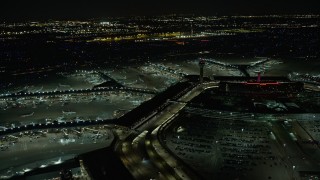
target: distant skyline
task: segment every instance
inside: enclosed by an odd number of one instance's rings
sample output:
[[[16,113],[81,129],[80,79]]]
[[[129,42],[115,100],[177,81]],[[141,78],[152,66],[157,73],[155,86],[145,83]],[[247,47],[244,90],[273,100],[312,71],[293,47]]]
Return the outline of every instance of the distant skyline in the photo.
[[[320,14],[317,0],[306,0],[302,1],[292,0],[217,0],[201,0],[187,1],[177,0],[179,1],[167,0],[150,1],[142,0],[119,0],[115,1],[105,0],[41,0],[8,0],[0,3],[0,20],[35,20],[58,19],[76,19],[99,18],[114,16],[149,16],[154,15],[177,14],[213,15],[252,15],[275,14]]]

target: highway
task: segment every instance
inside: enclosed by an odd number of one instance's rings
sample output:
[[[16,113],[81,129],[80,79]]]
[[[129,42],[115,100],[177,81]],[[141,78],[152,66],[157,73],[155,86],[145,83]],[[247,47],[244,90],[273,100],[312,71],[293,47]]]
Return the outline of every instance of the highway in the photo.
[[[118,154],[121,160],[126,167],[136,179],[155,179],[153,178],[162,179],[166,179],[164,178],[159,178],[161,177],[157,170],[154,166],[150,161],[146,152],[145,151],[145,142],[144,144],[146,133],[147,131],[140,133],[137,137],[133,133],[122,142],[116,146],[116,151]]]
[[[188,101],[189,101],[201,93],[204,89],[218,87],[218,82],[211,82],[196,86],[190,91],[183,92],[186,93],[176,100],[167,102],[167,106],[163,110],[158,112],[147,119],[140,125],[135,127],[135,131],[142,132],[138,135],[131,134],[123,141],[117,145],[116,149],[126,167],[127,167],[136,179],[148,179],[152,178],[161,179],[199,179],[199,175],[195,172],[183,162],[179,160],[176,156],[167,149],[159,137],[163,128],[164,128],[173,121],[175,116],[177,116],[180,110],[184,108]],[[140,163],[144,161],[149,163]]]

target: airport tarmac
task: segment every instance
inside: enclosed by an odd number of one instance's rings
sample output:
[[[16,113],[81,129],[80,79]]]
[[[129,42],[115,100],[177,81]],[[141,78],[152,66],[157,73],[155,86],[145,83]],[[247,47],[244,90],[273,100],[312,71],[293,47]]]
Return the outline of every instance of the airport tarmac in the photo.
[[[4,126],[9,127],[13,124],[18,125],[23,125],[33,123],[44,123],[56,121],[70,121],[85,120],[108,119],[113,119],[132,109],[137,106],[142,102],[152,97],[151,95],[144,95],[146,94],[137,95],[126,93],[111,92],[109,93],[98,95],[84,95],[64,96],[60,96],[53,98],[44,98],[40,99],[36,97],[32,97],[30,99],[4,100],[0,101],[3,107],[0,110],[0,118],[1,116],[0,126]]]
[[[114,137],[114,136],[111,130],[108,126],[90,126],[92,127],[76,128],[70,128],[51,130],[32,131],[1,137],[0,141],[2,147],[7,147],[0,151],[0,157],[1,161],[0,168],[0,176],[6,176],[16,174],[14,173],[24,171],[27,169],[31,169],[39,167],[45,167],[51,164],[56,164],[60,163],[64,160],[70,159],[79,154],[105,147],[110,145]]]

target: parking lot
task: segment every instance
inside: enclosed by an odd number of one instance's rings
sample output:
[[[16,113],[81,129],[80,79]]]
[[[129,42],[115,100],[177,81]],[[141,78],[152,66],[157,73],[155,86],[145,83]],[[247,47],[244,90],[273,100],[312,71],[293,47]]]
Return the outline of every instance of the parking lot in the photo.
[[[203,175],[205,179],[210,179],[214,176],[220,179],[291,179],[298,175],[293,166],[292,161],[288,159],[283,151],[281,146],[276,139],[275,135],[272,131],[271,122],[276,118],[268,115],[267,118],[259,117],[256,115],[248,113],[225,112],[210,110],[205,110],[197,108],[191,108],[187,107],[183,111],[177,118],[175,122],[166,130],[164,140],[169,149],[181,159]]]

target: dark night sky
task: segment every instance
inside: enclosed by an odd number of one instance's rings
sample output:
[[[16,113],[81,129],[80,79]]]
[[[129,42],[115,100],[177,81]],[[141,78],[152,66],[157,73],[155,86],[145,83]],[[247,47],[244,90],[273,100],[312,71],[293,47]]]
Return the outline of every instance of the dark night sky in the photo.
[[[178,0],[123,0],[40,0],[1,0],[0,9],[0,20],[18,20],[27,19],[31,20],[44,19],[78,19],[113,16],[151,15],[170,14],[175,13],[179,14],[181,13],[186,14],[190,13],[204,15],[236,15],[241,14],[248,15],[271,14],[275,14],[314,13],[319,14],[320,12],[317,0],[210,0],[184,0],[186,1]]]

